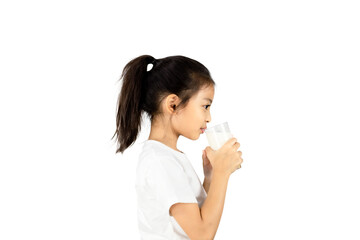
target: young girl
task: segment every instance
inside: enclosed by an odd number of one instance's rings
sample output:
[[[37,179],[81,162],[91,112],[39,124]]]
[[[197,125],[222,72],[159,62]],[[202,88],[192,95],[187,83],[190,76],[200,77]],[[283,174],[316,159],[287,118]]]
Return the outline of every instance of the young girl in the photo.
[[[209,147],[204,150],[202,157],[203,161],[204,179],[202,184],[184,152],[180,151],[177,147],[177,142],[180,135],[195,141],[203,133],[211,119],[210,106],[214,98],[214,90],[215,84],[207,68],[197,61],[183,56],[173,56],[160,59],[156,59],[148,55],[144,55],[134,59],[127,64],[122,73],[123,84],[118,99],[116,122],[116,131],[118,146],[116,153],[123,152],[135,142],[141,126],[142,113],[146,113],[151,121],[151,129],[149,137],[144,144],[138,160],[136,185],[138,208],[138,224],[141,236],[143,240],[157,239],[214,239],[222,214],[229,176],[236,170],[240,168],[243,161],[241,151],[236,151],[240,146],[236,138],[229,139],[219,150],[215,151]]]

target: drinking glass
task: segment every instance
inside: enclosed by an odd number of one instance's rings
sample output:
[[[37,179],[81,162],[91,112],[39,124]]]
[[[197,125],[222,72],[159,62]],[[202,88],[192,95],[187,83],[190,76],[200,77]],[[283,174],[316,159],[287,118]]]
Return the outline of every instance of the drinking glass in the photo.
[[[229,139],[233,137],[228,125],[228,122],[223,122],[225,123],[218,124],[212,127],[206,129],[205,131],[207,138],[208,142],[210,146],[213,150],[217,150],[223,146]]]

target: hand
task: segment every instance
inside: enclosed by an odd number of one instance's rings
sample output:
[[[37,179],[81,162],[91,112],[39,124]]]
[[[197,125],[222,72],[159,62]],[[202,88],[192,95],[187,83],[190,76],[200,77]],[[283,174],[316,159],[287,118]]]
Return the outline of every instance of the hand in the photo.
[[[202,157],[203,161],[203,167],[204,175],[205,179],[209,180],[210,182],[212,178],[212,175],[213,169],[211,164],[208,158],[207,157],[206,152],[204,149]]]
[[[205,150],[207,159],[209,160],[213,169],[213,172],[215,172],[229,176],[236,170],[240,168],[243,161],[242,157],[242,152],[237,150],[240,146],[236,138],[231,138],[219,149],[215,151],[209,145]]]

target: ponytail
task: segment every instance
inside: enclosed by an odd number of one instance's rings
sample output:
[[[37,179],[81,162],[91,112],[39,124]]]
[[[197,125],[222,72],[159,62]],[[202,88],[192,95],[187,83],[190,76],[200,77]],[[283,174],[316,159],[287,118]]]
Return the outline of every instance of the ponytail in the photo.
[[[162,114],[161,105],[162,100],[169,94],[175,94],[181,99],[180,103],[176,106],[177,110],[186,107],[191,97],[195,95],[202,87],[211,85],[215,86],[215,82],[213,81],[207,68],[198,61],[182,56],[172,56],[160,59],[156,59],[149,55],[142,55],[130,61],[124,68],[121,77],[123,81],[117,104],[116,127],[115,134],[118,145],[116,153],[121,152],[122,153],[135,142],[141,127],[142,113],[146,112],[152,123],[155,116]],[[147,67],[150,63],[154,66],[147,72]]]
[[[117,140],[120,146],[116,151],[116,153],[120,152],[123,153],[125,149],[132,145],[135,141],[138,135],[139,130],[141,130],[141,113],[142,115],[141,107],[145,90],[144,87],[144,83],[147,73],[147,65],[156,59],[148,55],[144,55],[131,60],[124,68],[121,77],[123,81],[120,94],[118,100],[116,123],[117,128],[113,137],[117,134]]]

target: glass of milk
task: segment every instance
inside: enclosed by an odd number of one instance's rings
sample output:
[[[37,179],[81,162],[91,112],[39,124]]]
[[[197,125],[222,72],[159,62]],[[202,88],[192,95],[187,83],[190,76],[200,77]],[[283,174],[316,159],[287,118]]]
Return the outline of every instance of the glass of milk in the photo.
[[[206,137],[207,135],[208,142],[210,146],[213,150],[217,150],[223,146],[229,139],[233,137],[232,133],[231,133],[227,122],[223,122],[225,123],[218,124],[212,127],[205,129]]]

